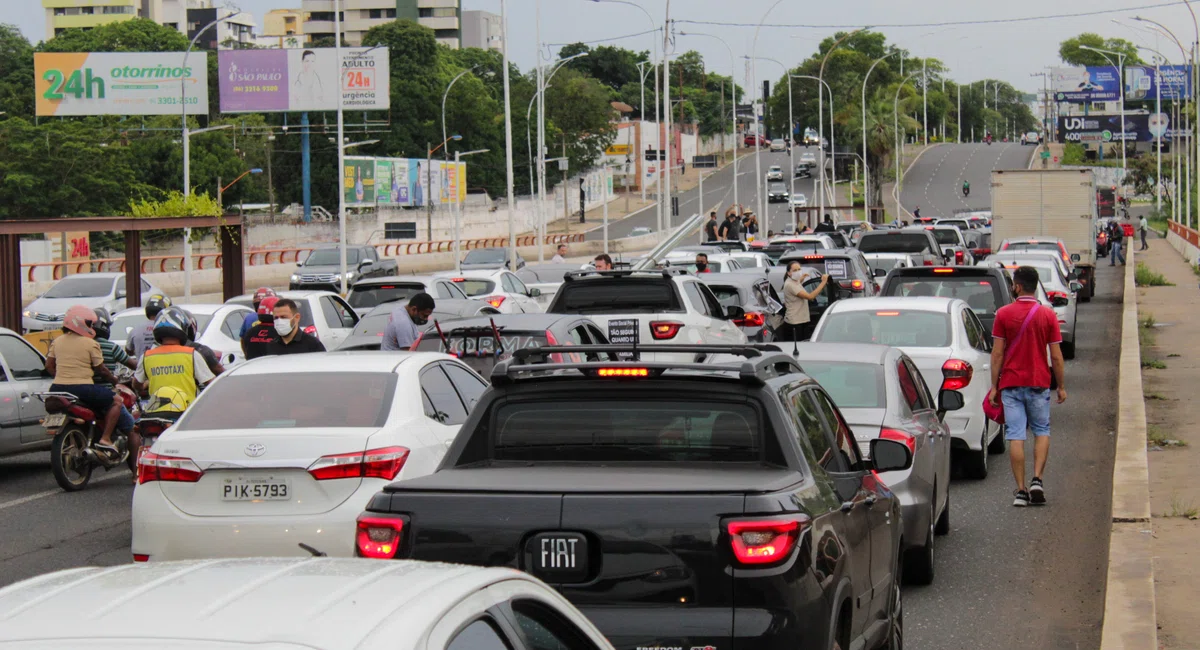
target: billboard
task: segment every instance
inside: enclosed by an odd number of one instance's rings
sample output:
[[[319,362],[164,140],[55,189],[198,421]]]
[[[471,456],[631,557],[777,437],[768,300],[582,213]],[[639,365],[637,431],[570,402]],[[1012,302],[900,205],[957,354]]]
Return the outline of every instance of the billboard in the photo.
[[[1084,116],[1071,116],[1058,118],[1057,141],[1061,143],[1077,142],[1088,143],[1108,143],[1121,141],[1121,118],[1120,114],[1106,115],[1095,114]],[[1158,138],[1171,139],[1187,137],[1187,129],[1171,128],[1169,115],[1165,113],[1157,114],[1125,114],[1125,140],[1132,142],[1151,142]]]
[[[343,190],[345,194],[345,205],[350,206],[373,206],[376,201],[375,159],[364,157],[345,157]]]
[[[429,188],[433,187],[433,204],[453,205],[456,193],[458,202],[465,202],[467,193],[466,178],[466,164],[434,160],[431,165],[424,159],[375,158],[371,157],[346,157],[343,175],[343,187],[346,205],[352,207],[422,207],[427,205],[426,197],[431,196]]]
[[[1098,67],[1059,67],[1051,69],[1051,81],[1055,102],[1082,103],[1117,101],[1121,96],[1120,79],[1117,68],[1112,66],[1102,66]]]
[[[1191,66],[1185,65],[1159,66],[1158,70],[1162,80],[1156,83],[1156,71],[1154,66],[1126,66],[1126,87],[1125,95],[1127,100],[1136,101],[1155,100],[1157,93],[1161,92],[1161,100],[1179,100],[1191,97]]]
[[[220,108],[222,113],[330,111],[336,110],[340,91],[343,108],[357,110],[387,110],[390,106],[390,84],[388,48],[344,48],[340,67],[333,48],[302,49],[223,50],[218,53]]]
[[[375,160],[375,181],[376,203],[383,206],[407,206],[412,205],[410,198],[409,160],[403,159],[380,158]]]
[[[193,51],[184,66],[185,53],[34,53],[36,116],[151,115],[204,114],[208,114],[207,53]]]

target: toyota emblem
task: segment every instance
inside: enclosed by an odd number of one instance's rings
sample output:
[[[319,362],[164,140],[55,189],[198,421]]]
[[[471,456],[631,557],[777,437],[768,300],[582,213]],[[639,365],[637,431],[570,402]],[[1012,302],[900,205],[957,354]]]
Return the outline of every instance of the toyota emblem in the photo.
[[[258,443],[251,443],[245,447],[245,454],[250,457],[261,457],[266,451],[265,445]]]

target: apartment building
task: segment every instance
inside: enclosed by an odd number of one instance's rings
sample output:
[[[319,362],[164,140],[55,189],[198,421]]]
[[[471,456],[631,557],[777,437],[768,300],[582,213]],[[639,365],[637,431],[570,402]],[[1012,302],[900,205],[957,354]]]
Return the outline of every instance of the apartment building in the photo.
[[[361,45],[364,34],[372,27],[398,19],[410,19],[434,30],[438,41],[452,48],[461,47],[461,29],[460,24],[461,0],[341,0],[342,28],[345,41],[352,45]],[[334,0],[303,0],[300,9],[308,15],[303,32],[314,40],[333,36],[335,29]]]
[[[462,47],[469,48],[491,49],[497,51],[502,51],[503,43],[503,29],[500,15],[484,11],[463,11],[462,16]]]
[[[209,50],[235,48],[240,46],[257,44],[255,33],[257,23],[253,15],[247,12],[240,12],[218,24],[215,28],[205,31],[197,42],[198,46]],[[188,3],[202,3],[209,5],[198,8],[186,7],[186,34],[189,39],[196,37],[197,33],[215,20],[232,12],[223,7],[211,7],[211,0],[184,0]],[[177,0],[163,0],[164,4]]]
[[[285,48],[294,47],[299,47],[309,42],[309,37],[305,32],[306,13],[298,9],[277,9],[268,12],[264,19],[263,28],[258,40],[260,46],[279,47]]]
[[[41,0],[46,16],[46,39],[48,40],[65,30],[74,28],[90,29],[107,24],[132,19],[138,17],[142,0]]]

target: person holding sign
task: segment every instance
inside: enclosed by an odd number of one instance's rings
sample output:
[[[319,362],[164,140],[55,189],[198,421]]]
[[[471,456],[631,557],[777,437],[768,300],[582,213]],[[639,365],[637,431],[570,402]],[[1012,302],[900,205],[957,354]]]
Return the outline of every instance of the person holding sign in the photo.
[[[804,290],[802,266],[799,261],[793,261],[788,264],[784,286],[784,294],[785,314],[784,323],[778,333],[777,340],[790,341],[796,341],[807,340],[809,335],[808,326],[811,320],[809,302],[815,299],[823,292],[829,281],[829,274],[822,275],[820,284],[811,292]]]

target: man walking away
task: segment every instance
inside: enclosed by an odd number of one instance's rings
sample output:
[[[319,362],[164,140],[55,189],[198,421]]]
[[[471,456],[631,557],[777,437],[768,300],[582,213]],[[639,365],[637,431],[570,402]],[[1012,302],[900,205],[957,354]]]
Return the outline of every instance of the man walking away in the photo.
[[[704,241],[709,242],[718,241],[717,228],[717,214],[714,209],[710,214],[709,220],[704,224]]]
[[[1144,215],[1139,218],[1139,228],[1141,239],[1141,246],[1140,250],[1144,251],[1148,249],[1147,239],[1148,221]]]
[[[998,309],[993,329],[994,345],[991,356],[991,378],[993,388],[988,397],[993,405],[1003,404],[1005,423],[1005,439],[1010,441],[1009,449],[1012,471],[1017,485],[1013,506],[1041,505],[1046,502],[1043,483],[1043,476],[1050,445],[1050,392],[1053,380],[1057,389],[1057,404],[1066,402],[1064,361],[1060,347],[1062,339],[1055,311],[1040,305],[1036,297],[1039,277],[1034,267],[1022,266],[1013,273],[1013,290],[1017,297],[1016,301]],[[1034,474],[1027,490],[1025,480],[1025,443],[1027,427],[1034,432]],[[1046,365],[1047,346],[1050,351],[1052,368]]]
[[[833,232],[835,229],[831,216],[829,214],[825,214],[822,222],[818,224],[814,231],[819,233],[824,232]]]
[[[300,326],[301,313],[298,306],[293,300],[284,298],[277,301],[273,313],[273,325],[278,337],[267,346],[267,355],[284,355],[314,352],[323,352],[327,350],[318,338],[303,331]]]
[[[552,258],[551,263],[561,264],[566,262],[565,257],[568,251],[568,246],[565,244],[559,244],[557,248],[556,255]]]
[[[387,351],[406,351],[410,349],[420,335],[419,326],[426,325],[435,307],[435,300],[427,293],[422,292],[413,296],[406,306],[398,307],[390,314],[388,323],[385,328],[380,350]]]
[[[1114,266],[1119,258],[1122,265],[1126,263],[1125,257],[1122,250],[1122,246],[1124,238],[1124,231],[1121,225],[1114,221],[1111,229],[1110,238],[1111,242],[1110,259],[1110,266]]]

